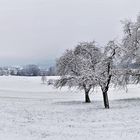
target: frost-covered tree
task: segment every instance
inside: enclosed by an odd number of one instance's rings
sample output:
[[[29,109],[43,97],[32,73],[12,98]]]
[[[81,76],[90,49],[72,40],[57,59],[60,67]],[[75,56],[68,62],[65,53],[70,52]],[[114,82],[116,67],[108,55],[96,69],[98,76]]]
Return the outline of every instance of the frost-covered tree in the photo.
[[[56,86],[58,87],[69,86],[70,88],[73,87],[77,87],[80,89],[84,90],[85,94],[85,102],[88,103],[90,102],[89,94],[90,90],[96,86],[97,84],[97,80],[95,74],[95,65],[99,62],[101,54],[100,50],[96,47],[95,42],[83,42],[76,46],[77,47],[73,50],[68,50],[58,59],[57,64],[57,71],[59,76],[60,74],[61,78],[56,82]]]
[[[124,59],[122,59],[128,63],[126,64],[135,63],[133,62],[140,63],[140,17],[139,15],[136,21],[137,22],[127,21],[129,20],[124,21],[124,35],[122,44],[124,52]]]
[[[122,45],[122,47],[124,55],[122,61],[124,65],[125,63],[125,68],[129,69],[136,68],[140,67],[140,15],[136,18],[138,19],[134,22],[130,21],[127,20],[123,22],[124,24],[124,35]],[[133,76],[131,78],[134,82],[139,83],[140,79],[140,72],[137,68],[137,70],[129,70],[129,75]]]
[[[44,75],[42,75],[41,78],[42,83],[43,83],[44,85],[47,80],[46,76]]]
[[[97,63],[95,71],[97,81],[98,81],[99,86],[100,86],[102,91],[104,104],[105,108],[109,108],[109,103],[108,96],[107,91],[108,93],[109,88],[112,78],[115,74],[113,64],[113,60],[115,56],[117,47],[118,47],[115,43],[114,41],[110,41],[104,49],[104,53],[102,55],[99,63]]]

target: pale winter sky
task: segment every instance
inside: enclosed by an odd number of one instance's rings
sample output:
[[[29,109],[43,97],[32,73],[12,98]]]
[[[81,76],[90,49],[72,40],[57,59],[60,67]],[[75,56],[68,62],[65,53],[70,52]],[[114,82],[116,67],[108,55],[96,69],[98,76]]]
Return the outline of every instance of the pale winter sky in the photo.
[[[109,40],[114,39],[118,39],[121,34],[122,27],[120,21],[124,19],[135,19],[140,11],[140,0],[0,0],[0,65],[7,65],[32,63],[47,62],[50,60],[54,60],[62,54],[66,49],[74,47],[78,42],[85,41],[90,41],[95,40],[102,45],[106,44]]]

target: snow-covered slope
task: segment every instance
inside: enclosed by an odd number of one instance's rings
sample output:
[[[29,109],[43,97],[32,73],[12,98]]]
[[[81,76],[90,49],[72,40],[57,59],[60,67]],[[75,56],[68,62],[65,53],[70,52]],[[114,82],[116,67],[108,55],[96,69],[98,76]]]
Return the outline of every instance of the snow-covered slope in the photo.
[[[117,90],[111,89],[109,93],[110,103],[111,108],[109,110],[105,110],[103,106],[102,99],[102,95],[99,88],[95,89],[94,94],[90,95],[92,102],[91,104],[87,104],[83,103],[84,98],[84,94],[80,91],[73,89],[71,90],[66,88],[59,90],[41,83],[41,77],[13,77],[11,76],[7,77],[3,76],[5,77],[0,77],[0,140],[94,140],[133,140],[140,140],[140,92],[139,94],[140,88],[139,84],[138,86],[130,85],[129,88],[128,93],[122,90]],[[46,79],[55,78],[55,77],[50,77]]]

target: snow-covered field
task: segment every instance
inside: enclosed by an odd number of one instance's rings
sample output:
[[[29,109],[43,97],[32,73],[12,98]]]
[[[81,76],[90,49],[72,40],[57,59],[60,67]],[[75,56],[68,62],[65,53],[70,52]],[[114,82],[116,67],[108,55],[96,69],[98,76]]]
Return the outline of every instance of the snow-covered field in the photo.
[[[140,85],[135,86],[133,85],[129,86],[129,90],[128,93],[122,90],[115,89],[112,88],[109,93],[110,103],[111,108],[108,110],[104,109],[102,99],[102,95],[99,89],[95,89],[94,94],[90,95],[92,102],[91,104],[87,104],[83,103],[84,99],[84,95],[81,91],[71,90],[66,88],[59,90],[41,83],[41,77],[14,77],[10,76],[8,77],[2,76],[4,77],[0,77],[0,140],[140,140]]]

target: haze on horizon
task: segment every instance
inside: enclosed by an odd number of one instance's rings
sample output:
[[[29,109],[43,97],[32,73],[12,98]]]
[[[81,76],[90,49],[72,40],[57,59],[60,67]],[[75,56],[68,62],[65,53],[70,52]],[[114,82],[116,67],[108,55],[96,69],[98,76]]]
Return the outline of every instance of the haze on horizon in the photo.
[[[43,62],[52,61],[58,57],[67,49],[74,47],[78,42],[85,41],[90,41],[95,40],[101,45],[105,45],[109,40],[114,39],[119,39],[122,34],[122,28],[120,20],[129,19],[135,20],[140,11],[140,0],[105,0],[107,1],[99,0],[68,0],[70,1],[62,0],[22,0],[24,1],[16,0],[0,0],[0,65],[26,64],[29,63],[39,63]]]

